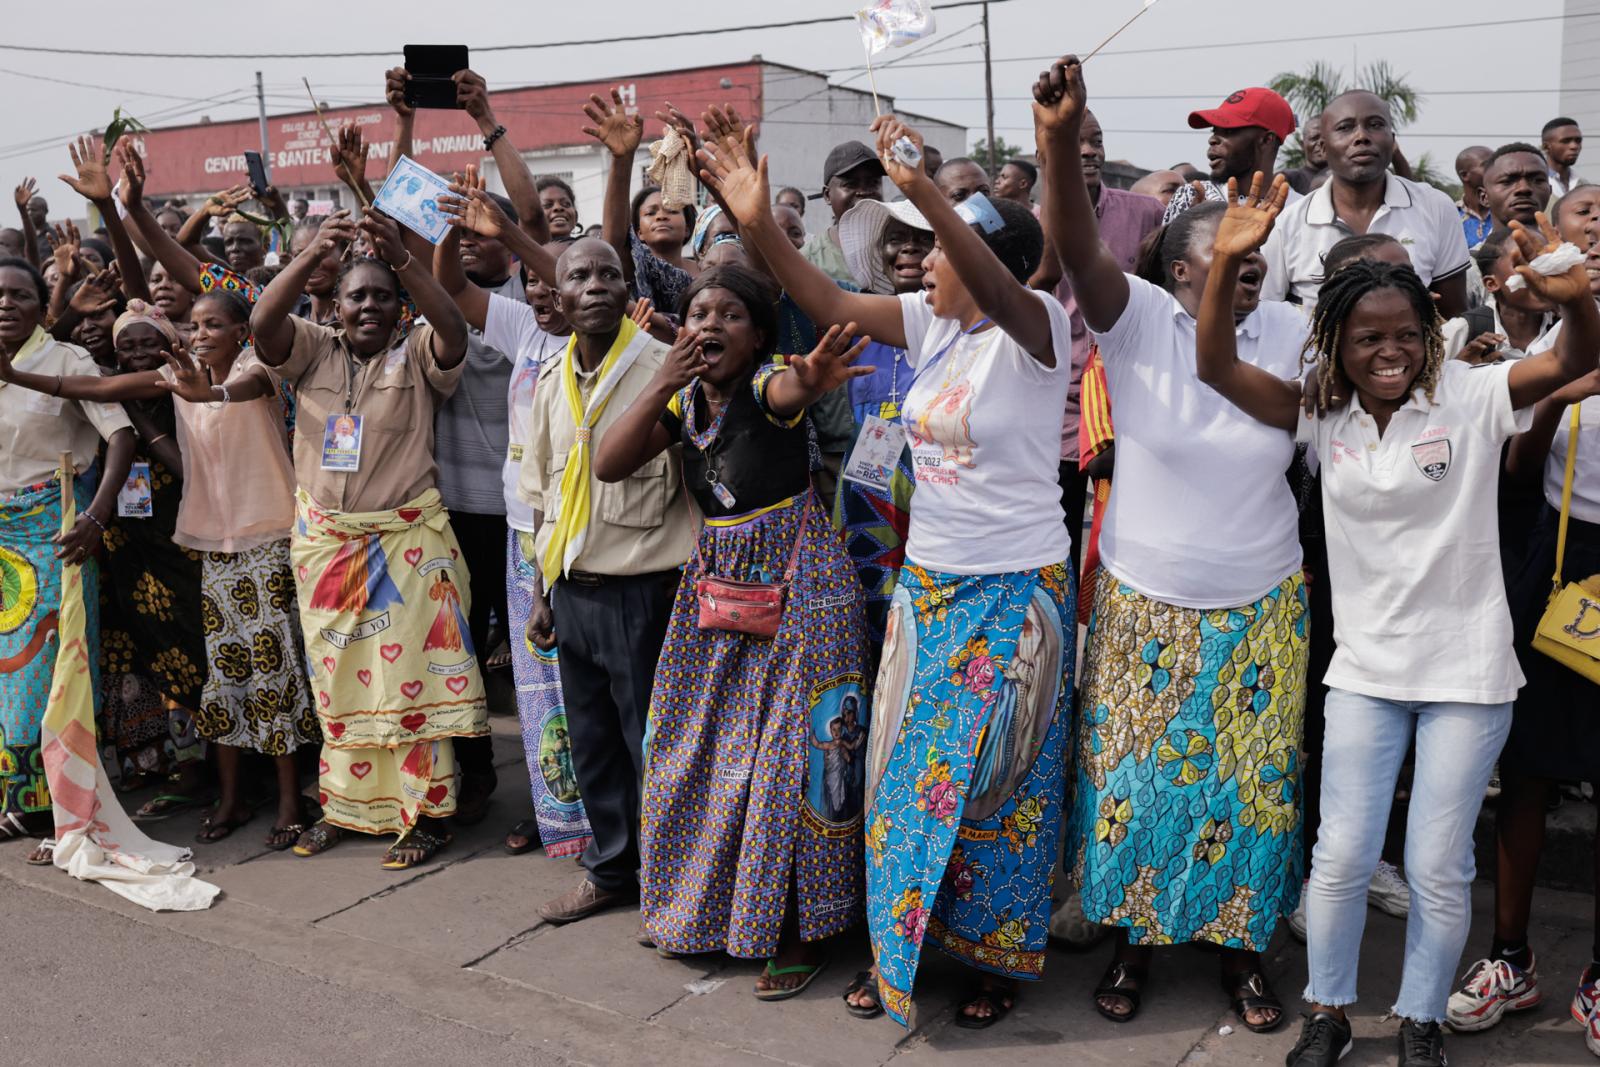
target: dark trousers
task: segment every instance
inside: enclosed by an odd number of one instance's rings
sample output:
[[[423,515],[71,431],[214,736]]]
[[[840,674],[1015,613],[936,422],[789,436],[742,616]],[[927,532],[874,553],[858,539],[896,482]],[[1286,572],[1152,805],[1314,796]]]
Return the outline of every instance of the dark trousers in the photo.
[[[1062,503],[1071,537],[1071,558],[1073,574],[1077,577],[1082,558],[1082,543],[1084,539],[1084,522],[1088,484],[1088,475],[1080,470],[1077,460],[1062,461],[1059,470],[1059,482],[1062,492]]]
[[[635,886],[639,865],[639,815],[643,767],[642,747],[655,671],[667,629],[679,575],[676,571],[638,576],[601,579],[598,584],[581,584],[576,580],[558,579],[551,592],[561,681],[575,777],[593,835],[581,858],[590,880],[602,890],[625,890]]]
[[[471,609],[468,616],[470,638],[481,664],[493,650],[487,647],[492,611],[504,629],[508,619],[506,583],[506,548],[507,528],[505,516],[454,511],[451,515],[451,523],[470,576]],[[469,780],[478,783],[476,787],[492,792],[497,781],[493,760],[492,738],[486,735],[481,737],[456,738],[455,748],[464,786]]]

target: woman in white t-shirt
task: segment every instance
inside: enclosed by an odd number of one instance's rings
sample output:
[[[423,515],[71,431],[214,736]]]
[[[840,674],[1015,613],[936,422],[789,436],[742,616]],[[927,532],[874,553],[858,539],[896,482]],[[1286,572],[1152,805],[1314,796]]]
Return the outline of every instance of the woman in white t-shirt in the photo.
[[[1259,962],[1280,917],[1293,911],[1301,889],[1300,761],[1309,621],[1294,497],[1286,477],[1295,449],[1289,432],[1261,425],[1220,399],[1194,373],[1195,314],[1211,263],[1208,249],[1225,204],[1204,203],[1180,215],[1160,233],[1138,277],[1125,274],[1101,242],[1077,147],[1087,101],[1078,63],[1069,56],[1037,85],[1035,113],[1046,155],[1049,222],[1057,252],[1103,360],[1117,438],[1115,481],[1100,537],[1101,564],[1086,652],[1069,850],[1087,919],[1118,928],[1116,953],[1094,994],[1096,1009],[1110,1020],[1126,1023],[1138,1012],[1154,946],[1195,941],[1219,946],[1221,985],[1244,1026],[1256,1031],[1272,1030],[1284,1016]],[[1245,358],[1274,376],[1292,376],[1308,327],[1297,308],[1258,300],[1265,264],[1256,256],[1227,319]]]
[[[1070,547],[1057,486],[1060,423],[1070,376],[1070,324],[1059,302],[1025,288],[1044,248],[1040,226],[1025,206],[975,197],[953,207],[917,163],[907,166],[893,152],[898,141],[921,147],[920,137],[890,116],[874,122],[881,162],[935,235],[922,291],[895,296],[846,293],[799,255],[771,217],[765,159],[756,166],[743,145],[723,142],[702,153],[703,174],[787,291],[819,325],[854,321],[875,341],[905,349],[917,377],[904,402],[904,425],[918,480],[903,569],[890,608],[868,744],[866,787],[867,909],[877,973],[862,973],[845,996],[851,1014],[868,1017],[887,1012],[910,1026],[913,985],[925,939],[983,973],[956,1015],[957,1026],[984,1028],[1004,1017],[1014,1003],[1014,980],[1041,977],[1065,776],[1062,762],[1069,723],[1075,642]]]
[[[534,817],[518,821],[504,839],[505,850],[520,855],[542,845],[548,857],[580,854],[592,836],[581,801],[561,763],[568,743],[556,650],[533,649],[523,638],[535,599],[544,595],[534,555],[532,510],[517,494],[528,421],[542,367],[561,358],[571,332],[553,292],[554,255],[533,243],[482,190],[472,173],[455,195],[440,204],[455,223],[435,258],[436,277],[472,327],[481,331],[486,345],[514,359],[508,387],[508,451],[502,466],[507,521],[506,582],[513,675]],[[456,249],[462,228],[491,238],[503,236],[522,255],[527,303],[486,290],[468,280]]]
[[[1563,330],[1551,351],[1481,368],[1445,358],[1440,319],[1420,278],[1408,268],[1361,261],[1333,273],[1322,285],[1306,350],[1325,404],[1335,394],[1350,400],[1313,419],[1301,416],[1301,385],[1241,361],[1227,318],[1241,270],[1271,231],[1286,189],[1280,176],[1264,200],[1258,174],[1247,201],[1229,209],[1215,239],[1212,270],[1199,316],[1198,358],[1201,377],[1254,418],[1285,431],[1296,426],[1320,457],[1337,650],[1329,668],[1321,810],[1306,912],[1311,1013],[1287,1062],[1292,1067],[1331,1066],[1352,1044],[1344,1008],[1354,1001],[1368,885],[1378,859],[1399,768],[1414,739],[1416,754],[1405,855],[1412,891],[1402,984],[1392,1012],[1401,1016],[1400,1064],[1443,1064],[1441,1024],[1469,927],[1474,869],[1472,832],[1493,764],[1510,728],[1513,699],[1522,683],[1499,563],[1496,500],[1502,444],[1530,426],[1533,404],[1596,366],[1600,321],[1582,265],[1554,277],[1518,267],[1528,286],[1563,312]],[[1544,222],[1548,246],[1516,226],[1520,263],[1560,247],[1560,239]]]

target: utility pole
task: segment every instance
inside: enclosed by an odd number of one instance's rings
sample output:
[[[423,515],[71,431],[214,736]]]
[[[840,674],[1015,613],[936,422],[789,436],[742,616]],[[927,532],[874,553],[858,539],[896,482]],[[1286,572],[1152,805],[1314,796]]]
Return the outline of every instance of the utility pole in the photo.
[[[260,148],[263,168],[269,181],[271,180],[271,156],[269,142],[267,118],[264,99],[264,91],[262,71],[255,72],[258,106],[258,112],[260,143]]]
[[[985,168],[992,180],[995,176],[998,168],[996,157],[994,94],[992,72],[990,38],[989,3],[984,2],[982,8],[983,44],[985,76],[988,158],[988,166]]]

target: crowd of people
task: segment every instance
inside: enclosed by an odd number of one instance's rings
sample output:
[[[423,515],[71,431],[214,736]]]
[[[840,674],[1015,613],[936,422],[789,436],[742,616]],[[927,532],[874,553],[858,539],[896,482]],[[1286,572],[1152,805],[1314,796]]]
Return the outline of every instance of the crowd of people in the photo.
[[[718,952],[767,962],[753,995],[776,1002],[808,989],[845,931],[866,924],[874,962],[842,991],[848,1014],[914,1025],[919,964],[928,943],[971,969],[956,1025],[989,1028],[1044,971],[1047,937],[1111,947],[1093,1005],[1111,1023],[1136,1018],[1163,947],[1212,946],[1222,993],[1248,1031],[1273,1031],[1287,1016],[1260,959],[1282,924],[1308,945],[1307,1015],[1288,1067],[1323,1067],[1348,1053],[1367,904],[1407,918],[1403,977],[1394,1003],[1401,1065],[1444,1065],[1444,1030],[1481,1031],[1543,999],[1529,923],[1547,802],[1558,783],[1600,781],[1589,603],[1552,639],[1546,605],[1600,567],[1600,189],[1577,176],[1582,132],[1564,117],[1527,142],[1460,153],[1461,202],[1412,177],[1384,99],[1358,89],[1303,120],[1272,90],[1247,87],[1188,119],[1207,139],[1208,174],[1177,166],[1119,190],[1102,180],[1107,147],[1076,58],[1064,57],[1033,85],[1036,152],[998,169],[940,155],[894,115],[826,154],[817,191],[770,187],[756,129],[729,107],[656,115],[691,151],[692,177],[633,189],[644,123],[617,95],[592,97],[573,120],[612,160],[599,230],[581,230],[571,186],[530,172],[473,71],[454,79],[506,193],[468,167],[438,204],[452,228],[437,245],[376,210],[361,130],[339,130],[332,162],[362,208],[312,219],[270,189],[225,189],[191,212],[145,199],[146,163],[134,141],[73,143],[68,186],[94,208],[95,234],[57,223],[31,181],[16,190],[21,225],[0,237],[0,839],[46,836],[53,806],[39,728],[51,684],[64,565],[83,568],[104,757],[125,792],[157,786],[136,819],[208,805],[201,843],[238,833],[276,788],[266,847],[312,858],[357,833],[391,838],[382,866],[411,870],[482,818],[496,789],[485,676],[510,671],[532,790],[504,847],[579,858],[584,875],[538,914],[555,925],[637,903],[640,945],[665,957]],[[1475,826],[1487,795],[1498,795],[1494,927],[1486,956],[1467,967]],[[1600,1056],[1599,961],[1572,981],[1571,1013]],[[386,74],[397,162],[415,121],[399,68]],[[1278,174],[1278,156],[1298,130],[1306,163]],[[807,200],[825,200],[830,224],[807,233]],[[79,517],[61,532],[67,478]]]

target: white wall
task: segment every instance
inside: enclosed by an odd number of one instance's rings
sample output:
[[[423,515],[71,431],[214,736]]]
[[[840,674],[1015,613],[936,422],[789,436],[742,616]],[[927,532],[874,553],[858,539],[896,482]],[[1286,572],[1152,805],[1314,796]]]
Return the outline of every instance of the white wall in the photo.
[[[1600,18],[1571,18],[1575,15],[1600,15],[1600,0],[1565,0],[1565,13],[1569,18],[1563,23],[1560,109],[1562,115],[1573,117],[1595,145],[1586,144],[1576,169],[1591,181],[1600,181]],[[1537,135],[1537,127],[1530,133]]]

